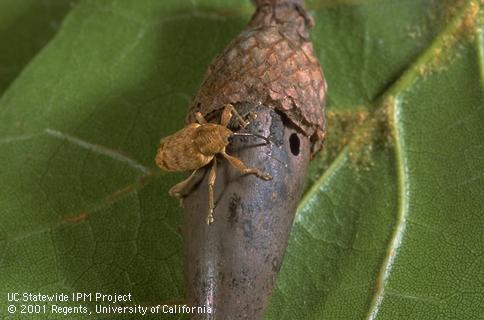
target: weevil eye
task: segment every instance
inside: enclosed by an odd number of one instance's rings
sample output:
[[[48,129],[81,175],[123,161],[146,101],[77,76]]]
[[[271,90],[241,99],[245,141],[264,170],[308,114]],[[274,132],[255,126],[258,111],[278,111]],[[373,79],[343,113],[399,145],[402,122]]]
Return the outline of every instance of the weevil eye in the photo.
[[[232,142],[234,135],[232,134],[230,134],[226,136],[224,140],[226,144],[228,144]]]

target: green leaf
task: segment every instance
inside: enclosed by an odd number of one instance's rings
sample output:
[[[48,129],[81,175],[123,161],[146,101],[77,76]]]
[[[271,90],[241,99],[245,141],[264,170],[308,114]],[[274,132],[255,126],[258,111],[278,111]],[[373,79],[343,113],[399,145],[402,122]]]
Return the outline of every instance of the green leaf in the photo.
[[[0,94],[5,90],[8,85],[18,74],[22,69],[34,56],[51,38],[58,29],[63,18],[70,8],[74,6],[77,0],[68,1],[48,0],[39,1],[37,0],[2,0],[0,3],[0,39],[2,39],[0,46]]]
[[[484,213],[482,209],[484,168],[484,86],[482,12],[478,1],[364,0],[307,1],[317,23],[311,34],[328,82],[328,140],[323,151],[313,162],[307,180],[307,190],[300,203],[287,252],[266,319],[481,319],[484,300],[483,278]],[[182,177],[157,171],[153,161],[159,138],[181,127],[187,106],[212,58],[243,28],[253,10],[248,0],[158,1],[110,0],[102,1],[86,0],[71,9],[57,33],[31,61],[27,61],[47,42],[52,33],[17,60],[12,52],[0,57],[0,66],[14,69],[0,81],[0,91],[16,76],[0,100],[0,220],[0,316],[7,314],[7,292],[73,293],[78,292],[131,292],[135,303],[152,305],[183,297],[181,237],[177,232],[181,211],[176,200],[167,196],[168,189]],[[26,29],[14,27],[0,29],[11,38],[34,39],[40,18],[25,16]],[[7,19],[12,16],[0,9],[0,25],[21,26]],[[180,315],[160,315],[142,318],[175,319]],[[49,314],[49,319],[66,319],[63,314]],[[117,315],[95,315],[91,317],[119,319]],[[85,319],[84,314],[69,315],[69,319]],[[58,1],[54,4],[67,9],[67,2]],[[16,314],[8,317],[22,319],[26,315]],[[58,303],[64,307],[79,303]]]
[[[345,74],[332,73],[326,68],[332,104],[329,108],[335,131],[332,137],[330,122],[328,148],[321,158],[331,160],[328,168],[313,184],[301,202],[287,253],[267,318],[300,319],[475,319],[483,318],[484,292],[482,284],[484,273],[483,247],[484,227],[482,204],[484,193],[483,130],[484,112],[482,33],[477,35],[479,6],[475,1],[463,2],[460,7],[417,1],[388,2],[335,8],[320,12],[321,16],[339,15],[338,24],[357,16],[364,15],[361,31],[342,41],[355,44],[363,61],[352,68],[364,83],[354,98],[349,84],[344,85]],[[394,82],[393,71],[401,69],[398,52],[414,52],[416,44],[399,38],[413,38],[407,28],[422,28],[417,20],[441,15],[447,22],[435,39],[427,43],[416,59],[408,59]],[[359,104],[367,91],[369,116],[363,107],[355,107],[349,117],[345,104]],[[341,61],[335,55],[328,65],[335,61],[352,64],[358,58]],[[322,24],[323,31],[328,38],[334,30]],[[333,51],[351,52],[352,44],[349,49],[332,47]],[[318,16],[318,21],[327,21],[331,19]],[[340,86],[331,91],[331,82]],[[358,125],[346,123],[348,117]],[[339,144],[348,139],[349,143],[343,147]],[[351,131],[350,135],[341,129],[346,127]],[[454,13],[446,18],[445,10]],[[364,49],[358,46],[360,36]],[[383,71],[388,77],[379,78]],[[399,19],[381,19],[385,16]]]

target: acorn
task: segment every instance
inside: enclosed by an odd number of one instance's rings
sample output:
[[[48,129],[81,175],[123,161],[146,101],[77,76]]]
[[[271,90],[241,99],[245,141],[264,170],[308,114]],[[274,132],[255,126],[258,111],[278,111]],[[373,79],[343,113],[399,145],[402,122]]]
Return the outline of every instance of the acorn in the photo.
[[[307,167],[311,158],[321,149],[325,135],[324,103],[327,85],[317,59],[314,55],[308,31],[315,24],[305,9],[303,0],[254,0],[257,9],[247,26],[212,62],[190,107],[186,120],[187,124],[194,123],[198,112],[208,121],[218,123],[224,106],[231,103],[240,115],[253,116],[243,131],[266,137],[271,143],[262,143],[256,136],[233,137],[227,147],[228,152],[248,164],[270,174],[273,180],[265,181],[253,175],[244,175],[221,159],[217,162],[217,178],[214,188],[214,222],[208,226],[206,222],[208,168],[197,171],[198,178],[183,195],[184,219],[182,231],[184,237],[185,285],[187,300],[191,306],[208,308],[209,312],[192,313],[192,319],[261,319],[268,302],[282,263],[296,209],[301,195]],[[229,128],[234,132],[240,130],[235,123]]]

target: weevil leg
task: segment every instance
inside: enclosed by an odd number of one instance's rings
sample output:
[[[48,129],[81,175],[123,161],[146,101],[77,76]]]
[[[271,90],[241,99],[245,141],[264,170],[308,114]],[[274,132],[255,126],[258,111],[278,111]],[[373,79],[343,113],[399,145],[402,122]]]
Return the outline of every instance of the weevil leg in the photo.
[[[180,199],[182,198],[182,191],[189,185],[191,181],[194,177],[198,169],[196,170],[194,170],[192,174],[186,179],[180,182],[174,186],[169,190],[169,195]]]
[[[195,115],[196,119],[199,124],[203,124],[207,123],[206,119],[204,117],[200,112],[196,112]]]
[[[239,122],[239,123],[243,129],[244,128],[250,123],[246,121],[245,121],[242,116],[238,113],[232,104],[227,104],[224,109],[222,113],[221,120],[221,125],[227,127],[229,124],[232,117],[233,116],[235,116]]]
[[[260,170],[256,168],[250,168],[245,165],[241,160],[235,157],[228,155],[224,150],[221,154],[228,160],[230,164],[240,171],[241,173],[246,174],[253,174],[260,178],[264,180],[271,180],[272,178],[269,174],[265,173]]]
[[[249,122],[255,120],[257,118],[257,114],[255,112],[251,111],[244,117],[249,120],[246,121]]]
[[[214,187],[216,179],[216,173],[217,163],[215,158],[214,157],[213,162],[208,178],[208,209],[207,224],[211,224],[214,220],[213,214],[214,208]]]

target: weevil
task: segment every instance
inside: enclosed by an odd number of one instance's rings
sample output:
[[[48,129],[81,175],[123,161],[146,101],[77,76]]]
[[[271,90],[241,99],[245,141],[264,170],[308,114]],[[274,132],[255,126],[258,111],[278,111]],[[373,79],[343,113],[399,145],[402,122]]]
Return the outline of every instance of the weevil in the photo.
[[[222,112],[220,124],[208,123],[200,112],[196,112],[196,122],[188,124],[187,126],[175,133],[162,139],[155,160],[157,165],[163,170],[172,172],[176,172],[193,170],[192,174],[186,179],[172,187],[169,191],[169,195],[181,199],[183,190],[187,188],[195,176],[196,172],[201,168],[212,163],[208,178],[208,207],[207,224],[211,224],[214,220],[213,214],[214,208],[214,186],[216,179],[217,160],[216,155],[220,154],[234,167],[239,170],[242,174],[252,174],[264,180],[269,180],[273,178],[270,175],[261,171],[260,169],[248,167],[239,159],[226,153],[226,148],[229,144],[229,138],[236,135],[252,135],[259,136],[254,134],[242,134],[234,132],[227,127],[234,115],[243,129],[249,124],[236,110],[233,105],[227,104]]]

